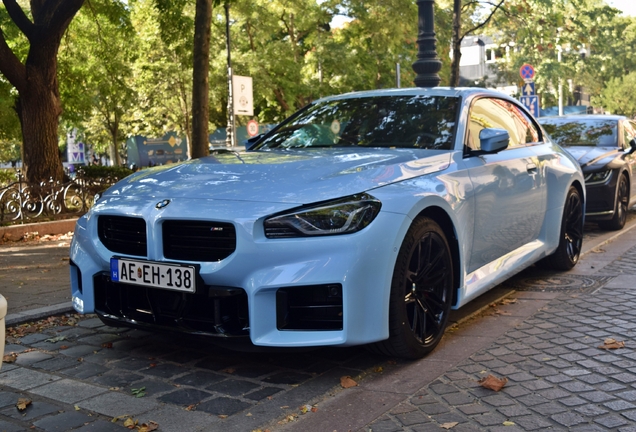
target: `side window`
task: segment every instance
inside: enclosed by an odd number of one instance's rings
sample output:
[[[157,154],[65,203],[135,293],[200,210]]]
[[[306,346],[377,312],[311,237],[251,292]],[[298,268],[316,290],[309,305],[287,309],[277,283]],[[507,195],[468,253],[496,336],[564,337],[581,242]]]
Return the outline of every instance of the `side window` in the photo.
[[[630,148],[630,142],[632,139],[636,138],[636,129],[634,123],[633,123],[629,121],[624,121],[624,137],[623,148],[628,149],[626,148]]]
[[[539,142],[539,132],[534,124],[524,113],[519,107],[512,103],[501,99],[491,98],[481,98],[474,102],[470,110],[468,131],[465,145],[472,150],[480,150],[479,138],[479,134],[483,128],[496,128],[508,130],[510,137],[509,148],[521,147],[529,143]]]

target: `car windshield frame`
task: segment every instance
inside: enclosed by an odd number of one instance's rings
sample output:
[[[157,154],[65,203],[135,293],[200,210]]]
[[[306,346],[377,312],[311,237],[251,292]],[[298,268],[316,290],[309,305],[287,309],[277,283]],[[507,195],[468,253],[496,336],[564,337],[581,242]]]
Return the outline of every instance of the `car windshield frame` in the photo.
[[[455,142],[461,98],[454,96],[430,95],[383,95],[351,98],[329,99],[310,104],[293,115],[258,141],[251,150],[287,150],[353,147],[452,150]]]
[[[619,120],[615,119],[601,119],[597,118],[581,119],[554,118],[556,119],[540,119],[539,122],[554,142],[564,147],[578,146],[601,147],[615,147],[619,146]]]

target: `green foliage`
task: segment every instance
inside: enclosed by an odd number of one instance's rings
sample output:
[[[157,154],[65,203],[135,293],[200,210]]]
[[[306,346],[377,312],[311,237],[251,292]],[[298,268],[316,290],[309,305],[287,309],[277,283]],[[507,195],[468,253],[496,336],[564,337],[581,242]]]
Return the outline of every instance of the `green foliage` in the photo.
[[[632,72],[620,78],[614,78],[609,81],[598,97],[593,98],[593,104],[604,107],[606,111],[616,114],[624,115],[633,119],[636,115],[636,72]]]
[[[113,166],[91,165],[85,166],[78,166],[76,171],[81,169],[85,177],[94,178],[102,178],[110,176],[121,179],[133,173],[132,169],[122,166]]]
[[[0,187],[4,186],[2,185],[7,185],[13,182],[17,181],[17,177],[16,172],[14,169],[0,169]]]

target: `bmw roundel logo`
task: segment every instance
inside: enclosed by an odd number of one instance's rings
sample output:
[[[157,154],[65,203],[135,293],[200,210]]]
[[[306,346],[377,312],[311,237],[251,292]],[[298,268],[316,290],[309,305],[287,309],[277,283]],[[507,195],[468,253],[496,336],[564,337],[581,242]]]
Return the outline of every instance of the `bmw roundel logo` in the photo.
[[[156,204],[156,209],[161,209],[165,208],[169,203],[170,205],[170,200],[168,199],[164,199]]]

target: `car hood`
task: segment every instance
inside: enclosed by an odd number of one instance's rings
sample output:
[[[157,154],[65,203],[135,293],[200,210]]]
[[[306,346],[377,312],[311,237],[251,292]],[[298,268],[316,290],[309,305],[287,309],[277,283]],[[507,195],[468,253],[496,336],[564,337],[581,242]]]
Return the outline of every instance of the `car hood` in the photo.
[[[578,146],[563,147],[568,152],[576,159],[582,168],[589,166],[598,164],[607,158],[607,162],[611,161],[615,156],[619,154],[619,150],[618,147],[600,147]]]
[[[149,168],[130,175],[107,190],[104,196],[117,196],[157,198],[189,198],[306,204],[362,192],[381,186],[445,169],[449,166],[451,154],[447,151],[401,149],[314,149],[312,150],[236,152],[225,152],[175,165]]]

